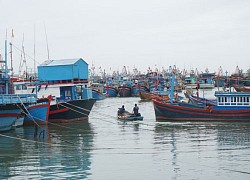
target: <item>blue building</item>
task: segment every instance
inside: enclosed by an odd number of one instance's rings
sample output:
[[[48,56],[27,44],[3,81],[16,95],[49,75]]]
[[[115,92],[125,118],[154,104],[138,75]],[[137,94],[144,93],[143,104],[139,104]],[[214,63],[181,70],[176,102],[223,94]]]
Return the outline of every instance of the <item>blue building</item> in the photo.
[[[43,63],[39,66],[38,67],[38,79],[41,81],[48,81],[67,80],[72,80],[76,79],[83,80],[88,80],[88,64],[81,58],[77,58],[79,59],[73,59],[53,60],[48,60]]]

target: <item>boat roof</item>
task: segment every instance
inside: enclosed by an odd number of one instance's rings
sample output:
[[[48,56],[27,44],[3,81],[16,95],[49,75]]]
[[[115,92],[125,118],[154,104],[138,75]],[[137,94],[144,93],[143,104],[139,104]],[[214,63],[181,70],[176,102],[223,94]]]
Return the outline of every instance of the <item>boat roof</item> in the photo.
[[[221,96],[228,96],[226,97],[231,96],[248,96],[249,97],[250,96],[250,92],[222,92],[216,91],[215,94],[216,97]]]
[[[69,59],[53,60],[48,60],[43,62],[40,66],[55,66],[66,65],[70,65],[74,64],[79,60],[83,58],[75,58],[73,59]]]

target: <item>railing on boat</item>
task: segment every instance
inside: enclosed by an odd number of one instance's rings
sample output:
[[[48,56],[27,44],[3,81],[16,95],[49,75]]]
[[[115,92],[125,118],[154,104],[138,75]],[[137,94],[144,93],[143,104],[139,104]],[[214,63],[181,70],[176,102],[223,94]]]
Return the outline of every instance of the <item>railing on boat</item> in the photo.
[[[38,97],[34,94],[0,94],[0,104],[5,104],[22,103],[32,103],[36,102],[37,98]]]

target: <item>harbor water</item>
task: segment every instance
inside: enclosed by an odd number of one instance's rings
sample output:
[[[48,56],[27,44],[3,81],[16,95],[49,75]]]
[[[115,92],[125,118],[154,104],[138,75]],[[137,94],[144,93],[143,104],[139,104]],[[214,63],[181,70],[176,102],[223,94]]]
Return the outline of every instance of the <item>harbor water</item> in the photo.
[[[149,101],[142,101],[137,97],[130,98],[109,98],[96,102],[90,114],[88,122],[78,122],[63,124],[50,124],[47,126],[40,126],[37,130],[32,126],[26,126],[18,128],[8,132],[2,132],[0,138],[0,179],[94,179],[98,180],[109,179],[120,180],[125,179],[142,179],[146,180],[179,179],[250,179],[250,123],[192,122],[156,122],[154,112],[153,103]],[[144,120],[139,122],[128,122],[118,121],[116,116],[118,108],[125,104],[125,109],[131,112],[135,103],[137,103],[140,109],[140,113],[144,116]]]

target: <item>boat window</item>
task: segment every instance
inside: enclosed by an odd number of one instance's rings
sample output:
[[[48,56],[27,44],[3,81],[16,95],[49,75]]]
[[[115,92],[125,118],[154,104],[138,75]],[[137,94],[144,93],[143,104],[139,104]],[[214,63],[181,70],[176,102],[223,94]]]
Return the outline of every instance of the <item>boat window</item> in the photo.
[[[234,102],[234,98],[232,96],[231,98],[231,102]]]
[[[234,102],[236,102],[236,97],[234,97]]]
[[[23,90],[27,90],[27,86],[26,85],[22,85],[22,88]]]
[[[246,97],[246,102],[249,102],[249,97]]]
[[[227,102],[227,97],[225,97],[224,100],[224,102]]]
[[[16,90],[22,90],[22,85],[17,85],[16,88]]]
[[[237,97],[237,102],[239,102],[239,97]]]
[[[218,102],[221,102],[221,97],[218,97]]]
[[[243,97],[240,97],[240,102],[243,102]]]

